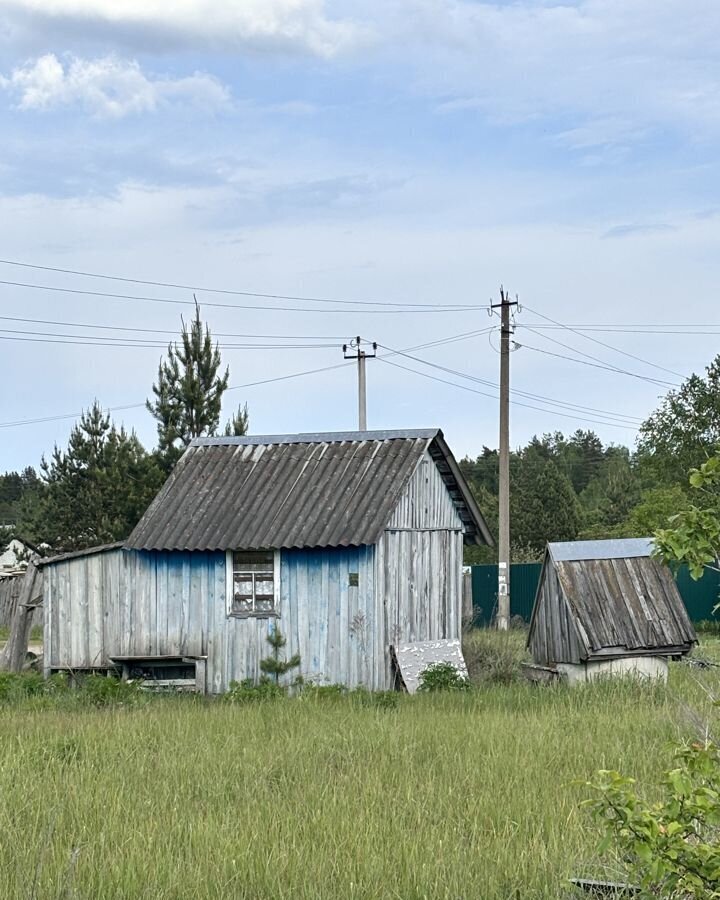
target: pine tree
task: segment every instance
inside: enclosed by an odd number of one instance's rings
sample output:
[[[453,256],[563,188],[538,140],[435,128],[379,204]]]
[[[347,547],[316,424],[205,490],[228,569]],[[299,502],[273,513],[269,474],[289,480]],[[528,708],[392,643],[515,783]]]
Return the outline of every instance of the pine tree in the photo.
[[[226,424],[224,432],[225,436],[243,436],[247,434],[249,426],[249,414],[247,404],[242,404],[238,406],[238,410]]]
[[[295,654],[288,660],[280,660],[280,652],[285,646],[287,642],[285,638],[276,626],[267,636],[267,640],[272,649],[271,656],[260,661],[260,667],[263,673],[267,676],[272,676],[276,684],[279,684],[280,676],[285,674],[292,669],[300,665],[301,659],[299,654]]]
[[[55,550],[73,550],[126,538],[161,485],[162,475],[153,457],[146,452],[135,434],[115,427],[96,401],[91,409],[85,412],[72,430],[66,451],[55,447],[50,459],[42,461],[43,486],[31,507],[21,509],[17,532],[37,541],[45,541]]]
[[[574,540],[577,536],[580,524],[577,499],[569,478],[560,471],[552,459],[545,459],[532,452],[515,461],[511,469],[511,539],[514,546],[539,553],[544,550],[546,542]]]
[[[147,408],[158,423],[159,455],[166,469],[171,469],[184,450],[195,437],[216,435],[220,422],[222,399],[229,382],[229,367],[221,372],[221,357],[217,343],[213,345],[209,328],[201,322],[199,306],[196,301],[195,315],[188,327],[182,319],[181,343],[169,344],[167,359],[160,359],[157,383],[153,385],[154,401],[146,401]],[[246,434],[248,426],[248,408],[241,406],[226,427],[225,434]]]

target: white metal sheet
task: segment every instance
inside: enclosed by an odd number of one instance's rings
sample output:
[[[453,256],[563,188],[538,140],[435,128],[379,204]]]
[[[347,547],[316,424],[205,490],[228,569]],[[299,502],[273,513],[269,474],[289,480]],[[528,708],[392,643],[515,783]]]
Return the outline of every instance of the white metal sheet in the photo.
[[[461,641],[457,640],[435,640],[403,644],[397,645],[394,650],[402,678],[408,693],[413,694],[417,691],[420,685],[420,675],[430,666],[437,663],[450,663],[462,677],[467,678],[468,672],[462,651]]]

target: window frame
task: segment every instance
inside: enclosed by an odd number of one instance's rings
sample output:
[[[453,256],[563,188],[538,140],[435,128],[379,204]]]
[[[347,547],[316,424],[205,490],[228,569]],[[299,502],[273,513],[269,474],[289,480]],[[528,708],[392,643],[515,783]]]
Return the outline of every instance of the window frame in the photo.
[[[280,550],[250,550],[246,551],[240,550],[226,550],[226,614],[228,618],[279,618],[280,582]],[[273,557],[273,610],[234,610],[234,556],[236,552],[240,553],[245,552],[259,552],[272,553]]]

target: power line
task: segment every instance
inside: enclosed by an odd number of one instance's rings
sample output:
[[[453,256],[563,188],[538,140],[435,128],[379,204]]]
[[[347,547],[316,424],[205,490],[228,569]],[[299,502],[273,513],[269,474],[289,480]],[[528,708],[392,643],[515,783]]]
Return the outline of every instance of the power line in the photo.
[[[0,329],[0,340],[12,342],[26,342],[65,345],[111,347],[126,349],[167,349],[167,342],[156,342],[99,336],[64,335],[55,333],[14,331],[10,329]],[[218,348],[224,350],[240,349],[253,350],[277,350],[334,348],[335,344],[326,343],[288,344],[255,344],[251,343],[219,344]],[[34,335],[25,337],[18,335]]]
[[[658,334],[662,335],[666,334],[681,335],[685,334],[694,335],[713,335],[720,334],[720,324],[714,323],[710,324],[694,323],[694,326],[669,324],[661,325],[573,325],[536,324],[532,327],[538,330],[572,330],[576,332],[596,332],[638,334],[644,334],[649,335]],[[517,323],[516,328],[528,327],[523,323]],[[692,329],[715,329],[714,331],[700,330],[687,330]]]
[[[599,413],[605,417],[617,419],[622,423],[626,421],[630,424],[639,424],[643,421],[640,417],[628,416],[611,411],[567,402],[517,389],[511,389],[511,393],[528,398],[583,412]],[[438,364],[413,355],[405,351],[394,350],[386,345],[377,344],[384,349],[391,350],[393,354],[402,356],[422,364],[445,372],[498,390],[499,386],[496,382],[491,381]]]
[[[486,392],[447,380],[391,361],[385,357],[377,357],[387,364],[425,378],[492,399],[497,401],[497,397]],[[597,425],[607,425],[628,430],[636,431],[637,429],[630,425],[626,425],[616,422],[605,421],[588,419],[580,416],[546,409],[518,401],[510,401],[515,405],[521,406],[543,412],[550,413],[579,421],[585,421]]]
[[[322,298],[311,296],[299,296],[243,290],[228,289],[150,280],[41,265],[10,260],[0,259],[0,264],[36,270],[66,274],[82,277],[106,280],[125,283],[167,288],[197,292],[267,299],[358,306],[389,306],[401,308],[418,308],[445,307],[439,303],[417,303],[365,300],[352,300],[333,298]],[[468,304],[462,307],[469,310],[478,307]]]
[[[266,312],[284,311],[289,312],[305,312],[326,314],[330,313],[394,314],[466,312],[477,309],[473,307],[457,306],[452,305],[432,308],[386,309],[340,309],[276,306],[224,303],[202,300],[200,305],[214,308],[260,310]],[[191,306],[195,307],[195,300],[186,300],[121,294],[75,288],[63,287],[5,280],[0,280],[1,285],[58,293],[122,300]]]
[[[596,338],[590,336],[545,315],[536,311],[526,305],[524,308],[536,316],[594,343],[611,350],[619,354],[632,359],[641,363],[677,377],[684,378],[683,374],[674,371],[638,356],[623,350]]]
[[[240,385],[231,386],[227,390],[232,391],[274,383],[347,367],[350,363],[340,363],[333,365],[258,381]],[[16,427],[78,418],[82,413],[70,413],[44,417],[0,423],[0,428]],[[411,347],[409,350],[419,350],[464,340],[476,335],[485,333],[490,330],[486,328],[475,331],[466,332]],[[106,412],[117,412],[141,408],[145,408],[145,402],[108,407]]]
[[[591,364],[596,367],[631,377],[660,386],[667,387],[679,387],[677,383],[667,381],[646,376],[624,369],[617,367],[606,361],[564,343],[541,333],[526,325],[526,329],[540,337],[586,358],[584,360],[571,357],[566,357],[560,354],[552,354],[548,351],[544,351],[551,355],[581,363]],[[526,344],[517,343],[517,347],[524,347],[531,349],[538,350],[538,348],[533,348]],[[589,359],[593,363],[587,362]]]
[[[170,337],[164,340],[138,339],[125,336],[116,338],[111,336],[98,335],[66,334],[54,332],[43,332],[8,328],[4,329],[0,328],[0,332],[14,334],[103,340],[145,344],[162,347],[177,341],[178,333],[170,330],[58,321],[0,315],[0,322],[5,321],[38,324],[46,324],[69,327],[92,328],[115,331],[127,331],[135,333],[163,334]],[[212,331],[212,338],[221,337],[293,341],[303,340],[312,341],[348,340],[348,334],[338,335],[310,335],[300,334],[286,335],[230,333]],[[437,346],[488,333],[493,326],[461,333],[422,344],[422,348]],[[324,348],[336,346],[335,343],[314,343],[301,346]],[[289,345],[280,344],[276,346],[281,349]],[[248,344],[249,348],[261,345]],[[276,345],[262,345],[263,348],[268,347]]]
[[[130,326],[121,326],[83,322],[73,322],[13,316],[0,315],[0,321],[4,321],[83,328],[95,328],[103,330],[119,331],[168,335],[177,340],[177,330],[169,329],[155,329]],[[217,332],[213,330],[213,337],[230,337],[234,338],[292,340],[321,340],[334,341],[346,339],[348,335],[315,335],[297,334],[289,335],[267,334],[256,334]]]
[[[226,391],[232,391],[285,381],[290,379],[297,378],[345,367],[347,362],[271,378],[234,386],[228,387]],[[78,418],[82,413],[64,414],[39,418],[0,423],[0,428],[5,428]],[[145,408],[145,402],[106,408],[105,412],[114,412]]]
[[[665,386],[676,387],[677,385],[628,372],[608,365],[592,362],[588,360],[580,359],[529,345],[525,343],[517,343],[517,347],[540,353],[552,357],[570,361],[603,370],[619,374],[630,375],[641,380],[660,386]]]

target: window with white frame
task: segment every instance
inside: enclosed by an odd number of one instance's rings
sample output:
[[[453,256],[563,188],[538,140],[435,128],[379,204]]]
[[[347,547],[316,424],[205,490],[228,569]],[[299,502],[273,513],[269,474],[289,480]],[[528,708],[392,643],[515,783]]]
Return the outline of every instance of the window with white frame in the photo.
[[[228,555],[231,559],[231,577],[230,581],[231,599],[228,612],[233,615],[254,614],[272,615],[275,610],[275,555],[273,551],[235,551]]]

